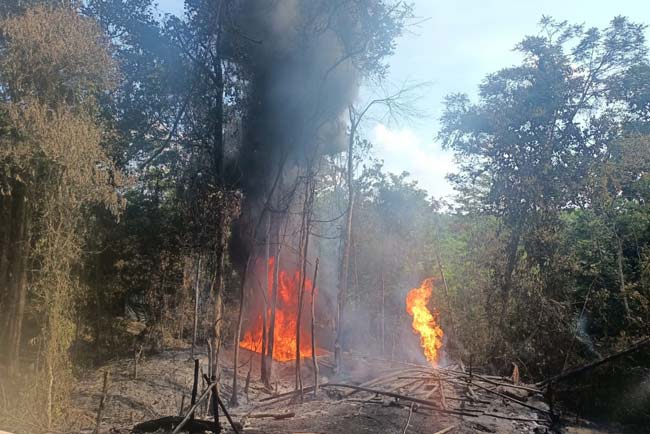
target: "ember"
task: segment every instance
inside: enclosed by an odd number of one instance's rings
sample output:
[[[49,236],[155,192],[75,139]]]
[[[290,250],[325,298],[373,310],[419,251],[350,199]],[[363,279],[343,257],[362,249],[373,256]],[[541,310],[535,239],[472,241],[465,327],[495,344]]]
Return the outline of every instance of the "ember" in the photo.
[[[414,332],[420,334],[420,344],[428,361],[432,363],[437,363],[439,355],[438,351],[442,345],[443,331],[437,323],[437,311],[432,312],[428,309],[427,305],[431,298],[433,287],[433,279],[430,278],[423,281],[420,287],[411,289],[406,298],[406,312],[413,317],[412,326]]]
[[[273,358],[278,361],[289,361],[295,359],[296,351],[296,334],[300,280],[300,272],[296,271],[292,273],[282,269],[279,274],[278,294],[275,319]],[[260,311],[240,342],[240,347],[259,353],[261,352],[263,327],[262,313]],[[308,317],[303,310],[303,323],[301,327],[301,346],[300,351],[301,357],[311,357],[311,345],[307,325]],[[272,290],[274,258],[269,259],[269,286],[267,290],[267,300],[272,300]],[[309,293],[312,289],[312,283],[310,279],[305,280],[305,291]],[[267,318],[271,318],[271,308],[267,306]],[[311,295],[307,293],[304,298],[308,300]],[[317,354],[323,353],[317,349]]]

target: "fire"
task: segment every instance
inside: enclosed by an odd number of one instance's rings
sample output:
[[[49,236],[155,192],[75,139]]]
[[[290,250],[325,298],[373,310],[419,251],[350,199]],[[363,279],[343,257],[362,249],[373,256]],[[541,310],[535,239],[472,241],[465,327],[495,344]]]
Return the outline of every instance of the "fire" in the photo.
[[[412,324],[413,331],[420,335],[420,344],[428,361],[432,363],[437,363],[439,355],[438,352],[442,345],[443,330],[437,323],[437,312],[432,313],[427,306],[432,294],[433,286],[433,279],[430,278],[423,281],[420,287],[411,289],[406,298],[406,312],[413,317]]]
[[[300,272],[296,271],[292,273],[281,269],[279,273],[278,295],[275,315],[273,359],[280,361],[289,361],[295,359],[296,351],[296,333],[300,283]],[[302,317],[304,321],[300,331],[301,335],[300,357],[311,357],[311,346],[307,323],[309,316],[308,308],[312,289],[312,281],[306,278],[305,285],[305,292],[303,300]],[[262,313],[259,313],[240,341],[240,347],[259,353],[262,351],[262,344],[263,322]],[[271,304],[274,258],[269,259],[269,286],[267,290],[267,299]],[[267,309],[267,321],[271,319],[271,310],[270,305]],[[267,334],[269,325],[267,324]]]

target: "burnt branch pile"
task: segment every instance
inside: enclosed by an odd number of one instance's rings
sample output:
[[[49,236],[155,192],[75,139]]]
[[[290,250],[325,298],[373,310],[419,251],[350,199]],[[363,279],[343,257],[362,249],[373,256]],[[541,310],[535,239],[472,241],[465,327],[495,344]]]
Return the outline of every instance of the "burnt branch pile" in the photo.
[[[373,417],[386,423],[383,418],[392,419],[395,411],[405,412],[403,416],[408,421],[400,428],[410,432],[418,432],[418,422],[445,422],[442,426],[434,428],[443,432],[497,432],[521,432],[540,433],[553,432],[556,419],[541,390],[533,386],[519,383],[511,378],[482,375],[465,371],[459,366],[441,367],[401,363],[365,358],[362,364],[377,373],[371,376],[325,382],[319,385],[321,392],[315,397],[299,405],[299,390],[281,393],[260,399],[258,405],[240,419],[241,424],[252,428],[257,415],[284,413],[292,415],[282,419],[297,419],[306,416],[311,406],[317,405],[320,411],[341,418],[338,407],[343,406],[357,409],[357,414],[366,411],[373,412]],[[305,386],[302,392],[313,392],[314,386]],[[269,429],[268,423],[274,421],[265,421],[264,426]],[[421,415],[414,418],[413,414]]]

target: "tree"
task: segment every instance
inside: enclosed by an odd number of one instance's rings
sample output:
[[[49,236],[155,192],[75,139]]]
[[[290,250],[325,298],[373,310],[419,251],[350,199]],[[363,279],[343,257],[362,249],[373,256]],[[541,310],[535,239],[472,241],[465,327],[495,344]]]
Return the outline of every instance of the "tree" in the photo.
[[[22,342],[21,332],[27,303],[37,315],[29,319],[42,329],[40,337],[44,354],[46,381],[40,382],[46,402],[40,402],[46,412],[48,428],[58,418],[65,403],[71,372],[68,352],[74,336],[74,298],[82,289],[78,269],[82,265],[88,206],[100,205],[117,214],[123,205],[115,187],[121,185],[121,175],[102,147],[102,131],[97,116],[96,96],[114,87],[116,69],[100,30],[92,20],[82,17],[71,7],[50,8],[35,7],[16,17],[6,19],[0,23],[4,36],[0,66],[3,130],[0,139],[0,184],[2,188],[2,230],[10,232],[11,243],[2,245],[1,286],[12,302],[3,307],[2,317],[7,319],[3,341],[7,344],[10,366],[16,366]]]
[[[478,195],[482,213],[498,216],[508,232],[505,250],[505,267],[499,271],[503,310],[506,306],[520,253],[519,248],[523,240],[529,263],[546,266],[557,251],[557,233],[552,229],[562,225],[557,212],[580,204],[584,197],[584,180],[588,179],[593,167],[604,156],[612,138],[621,133],[612,98],[614,85],[631,68],[641,64],[646,54],[642,25],[635,24],[622,17],[615,18],[606,29],[584,28],[544,17],[541,22],[541,35],[528,37],[515,47],[525,57],[522,65],[504,69],[487,77],[480,87],[480,102],[473,105],[465,95],[452,95],[447,98],[440,136],[446,147],[455,151],[461,162],[460,172],[451,177],[461,193]]]

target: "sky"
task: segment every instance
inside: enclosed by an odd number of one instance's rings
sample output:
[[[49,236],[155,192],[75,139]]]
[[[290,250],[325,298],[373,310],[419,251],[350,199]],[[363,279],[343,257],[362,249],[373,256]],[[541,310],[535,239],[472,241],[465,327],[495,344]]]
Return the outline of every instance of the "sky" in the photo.
[[[370,121],[364,126],[364,134],[375,144],[375,156],[383,160],[387,171],[398,173],[405,171],[433,196],[451,198],[454,190],[445,177],[456,169],[450,152],[441,149],[441,144],[435,139],[439,126],[438,120],[442,112],[444,96],[460,91],[475,97],[480,82],[487,74],[518,63],[519,57],[512,49],[524,36],[537,33],[537,24],[543,15],[549,15],[556,19],[603,28],[615,16],[624,14],[636,22],[650,23],[650,0],[444,0],[412,0],[420,24],[408,30],[398,42],[395,54],[387,60],[390,65],[389,82],[396,86],[402,83],[429,83],[426,87],[419,89],[418,108],[427,115],[419,120],[407,119],[394,123]],[[184,0],[160,0],[160,9],[165,12],[181,14]]]

